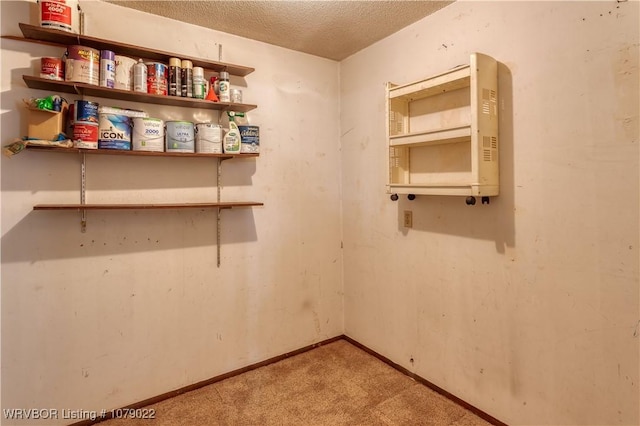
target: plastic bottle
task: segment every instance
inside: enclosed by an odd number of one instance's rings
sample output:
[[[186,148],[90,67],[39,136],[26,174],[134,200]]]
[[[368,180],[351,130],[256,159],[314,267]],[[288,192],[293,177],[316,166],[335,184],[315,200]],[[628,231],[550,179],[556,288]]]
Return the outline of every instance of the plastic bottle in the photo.
[[[204,71],[202,67],[193,67],[193,97],[199,99],[204,99],[206,94],[205,89],[206,84],[204,76]]]
[[[224,153],[240,153],[241,147],[241,138],[239,130],[235,122],[231,121],[229,124],[229,130],[225,135],[223,139],[223,147]]]
[[[187,60],[182,60],[181,65],[181,69],[182,73],[181,78],[181,97],[193,97],[193,65],[191,61]]]
[[[168,92],[170,96],[181,96],[181,89],[182,91],[181,83],[181,60],[178,58],[170,58],[169,63],[169,90]]]
[[[135,92],[147,93],[147,66],[142,59],[139,59],[138,63],[135,64],[133,68],[133,78],[134,82],[133,87]]]
[[[221,102],[230,102],[230,92],[229,77],[229,73],[225,71],[221,71],[219,74],[219,98]]]

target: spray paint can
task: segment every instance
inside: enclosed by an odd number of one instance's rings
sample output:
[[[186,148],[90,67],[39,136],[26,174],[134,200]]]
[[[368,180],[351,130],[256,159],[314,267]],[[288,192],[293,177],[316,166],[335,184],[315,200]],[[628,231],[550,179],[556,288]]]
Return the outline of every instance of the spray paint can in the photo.
[[[181,83],[181,60],[178,58],[170,58],[169,63],[169,87],[168,94],[171,96],[181,96],[181,92],[182,88]]]
[[[191,61],[187,60],[182,60],[181,65],[181,97],[193,97],[193,65]]]
[[[221,102],[230,102],[231,98],[230,97],[229,72],[223,71],[219,73],[219,98]]]
[[[102,50],[100,53],[100,64],[99,85],[103,87],[114,88],[115,86],[115,52],[108,50]]]
[[[147,93],[147,65],[140,58],[138,62],[133,68],[134,92]]]
[[[204,71],[202,67],[193,67],[193,97],[199,99],[204,99],[206,94],[206,82],[204,76]]]

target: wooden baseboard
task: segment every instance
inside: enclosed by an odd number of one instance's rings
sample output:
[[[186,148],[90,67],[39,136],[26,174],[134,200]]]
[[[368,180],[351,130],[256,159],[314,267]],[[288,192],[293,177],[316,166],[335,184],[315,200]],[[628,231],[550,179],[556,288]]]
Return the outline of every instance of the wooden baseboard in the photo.
[[[360,343],[346,335],[340,335],[272,358],[208,379],[153,397],[135,403],[121,408],[126,409],[139,409],[179,395],[226,379],[270,364],[278,362],[290,357],[301,354],[318,347],[324,345],[340,340],[345,340],[364,351],[368,353],[402,373],[408,376],[466,409],[488,422],[496,426],[508,426],[508,425],[423,378]],[[85,420],[71,424],[70,426],[90,426],[111,419],[112,415],[108,412],[104,418],[99,418],[95,420]]]
[[[496,426],[508,426],[507,424],[501,421],[452,394],[429,381],[419,376],[398,364],[349,337],[343,334],[342,338],[357,347],[377,358],[402,373],[408,376],[457,404],[470,411],[479,417]]]

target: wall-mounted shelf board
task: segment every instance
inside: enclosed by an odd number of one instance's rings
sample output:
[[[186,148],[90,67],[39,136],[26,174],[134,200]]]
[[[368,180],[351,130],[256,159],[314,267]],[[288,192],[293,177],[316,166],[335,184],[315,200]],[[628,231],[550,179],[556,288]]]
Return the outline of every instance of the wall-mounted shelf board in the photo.
[[[98,86],[82,83],[51,80],[33,76],[23,75],[23,79],[29,88],[75,94],[83,96],[90,96],[153,104],[193,108],[197,108],[217,110],[227,110],[241,112],[247,112],[257,108],[257,105],[232,103],[216,102],[192,98],[188,98],[142,93]]]
[[[23,23],[19,23],[20,28],[24,37],[20,37],[7,35],[1,37],[3,38],[37,43],[42,42],[52,45],[57,45],[63,47],[70,45],[82,45],[102,50],[112,50],[117,54],[154,61],[164,62],[167,63],[171,57],[178,57],[173,53],[152,49],[140,47],[124,43],[83,35],[31,25]],[[243,77],[255,71],[254,68],[215,61],[203,60],[204,59],[180,55],[180,59],[192,61],[194,67],[201,67],[218,72],[222,71],[226,71],[233,75]]]
[[[78,154],[105,155],[147,156],[150,157],[162,157],[205,158],[219,158],[222,160],[234,158],[245,158],[258,157],[260,153],[226,154],[194,153],[164,152],[133,151],[129,150],[99,149],[64,148],[43,146],[27,145],[27,150],[34,152],[50,152],[55,153]]]
[[[160,209],[204,209],[211,208],[228,209],[240,207],[246,207],[263,206],[264,204],[260,202],[255,202],[250,201],[246,202],[222,202],[200,203],[173,203],[151,204],[39,204],[34,206],[32,210],[74,210],[78,211],[83,210],[137,210]]]

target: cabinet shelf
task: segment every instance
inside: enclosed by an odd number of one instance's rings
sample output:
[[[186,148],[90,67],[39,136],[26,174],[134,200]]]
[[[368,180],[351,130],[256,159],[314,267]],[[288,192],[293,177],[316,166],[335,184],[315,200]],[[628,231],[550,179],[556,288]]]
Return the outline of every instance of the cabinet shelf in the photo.
[[[65,47],[69,45],[82,45],[101,50],[111,50],[121,55],[168,63],[169,59],[173,57],[178,57],[184,60],[190,60],[194,67],[200,67],[218,72],[222,71],[226,71],[233,75],[243,77],[253,72],[254,68],[215,61],[210,61],[201,59],[148,48],[144,48],[132,45],[64,31],[45,28],[23,23],[18,23],[24,37],[8,36],[2,36],[3,38],[36,43],[43,43]]]
[[[402,99],[408,101],[414,101],[470,86],[471,82],[471,70],[469,66],[461,66],[429,78],[429,79],[401,85],[393,85],[389,90],[389,99]]]
[[[115,89],[81,83],[51,80],[33,76],[23,75],[23,79],[29,88],[75,94],[83,96],[90,96],[128,101],[171,106],[220,110],[227,110],[241,112],[247,112],[257,108],[257,105],[232,103],[214,102],[206,100],[142,93],[124,90]]]
[[[427,131],[396,135],[390,136],[390,146],[411,146],[416,147],[451,143],[468,142],[471,137],[471,125],[463,126]]]
[[[202,153],[161,152],[138,151],[107,149],[92,149],[70,148],[51,147],[45,146],[27,145],[26,149],[35,152],[48,152],[74,154],[109,155],[122,155],[137,156],[160,157],[180,157],[219,158],[222,160],[234,158],[245,158],[258,157],[259,153],[226,154]]]
[[[200,203],[173,203],[151,204],[39,204],[34,206],[32,210],[72,210],[76,211],[85,210],[138,210],[161,209],[204,209],[211,208],[228,209],[242,207],[264,206],[262,202],[255,202],[249,201],[247,202],[222,202]]]

